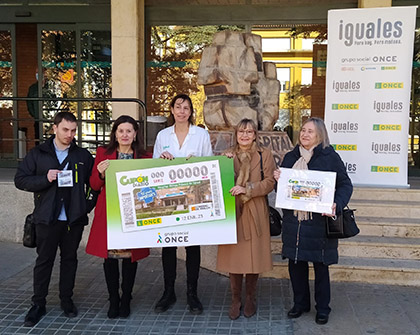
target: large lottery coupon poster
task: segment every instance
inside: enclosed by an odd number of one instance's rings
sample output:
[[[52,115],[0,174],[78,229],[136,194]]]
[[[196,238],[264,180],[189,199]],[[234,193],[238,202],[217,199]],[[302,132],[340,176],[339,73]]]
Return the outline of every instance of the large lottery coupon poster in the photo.
[[[331,142],[344,161],[349,175],[355,185],[360,186],[407,187],[408,143],[408,133],[412,66],[416,7],[396,7],[342,10],[331,10],[328,14],[328,46],[326,88],[325,120]]]
[[[281,172],[281,179],[280,177],[277,184],[276,201],[276,207],[280,208],[307,211],[311,212],[332,214],[332,208],[334,199],[336,175],[336,172],[330,172],[310,170],[304,170],[284,168],[280,168]]]
[[[149,247],[203,245],[236,243],[235,199],[227,192],[234,186],[233,163],[232,159],[222,156],[216,157],[197,157],[187,160],[183,158],[177,158],[173,160],[153,159],[129,160],[112,160],[106,174],[107,204],[108,234],[108,249],[123,249]]]

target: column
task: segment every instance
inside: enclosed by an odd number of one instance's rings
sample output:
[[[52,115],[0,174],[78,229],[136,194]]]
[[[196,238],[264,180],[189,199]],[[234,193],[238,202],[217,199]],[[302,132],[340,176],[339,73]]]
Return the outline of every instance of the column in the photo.
[[[365,8],[384,7],[391,7],[392,5],[392,0],[358,0],[358,7],[361,8]]]
[[[144,19],[144,0],[111,0],[111,27],[112,59],[112,98],[138,98],[145,101],[145,76],[144,43],[145,28]],[[113,110],[112,114],[114,119],[123,114],[126,114],[138,119],[142,118],[141,109],[136,103],[123,103],[117,102],[113,104]]]

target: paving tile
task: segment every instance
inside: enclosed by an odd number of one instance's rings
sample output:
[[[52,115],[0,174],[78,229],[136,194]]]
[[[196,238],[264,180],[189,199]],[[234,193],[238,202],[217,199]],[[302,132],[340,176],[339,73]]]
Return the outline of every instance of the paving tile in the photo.
[[[287,312],[292,306],[292,294],[289,280],[261,278],[258,283],[258,309],[255,316],[248,319],[241,315],[239,319],[232,321],[228,318],[230,300],[229,279],[204,269],[200,270],[200,278],[198,292],[205,311],[200,315],[190,315],[186,302],[186,284],[185,263],[179,260],[176,286],[177,302],[166,313],[154,314],[154,306],[163,292],[163,279],[160,256],[154,250],[151,256],[139,262],[139,266],[131,304],[132,314],[126,319],[108,319],[106,314],[108,309],[106,286],[103,273],[102,260],[85,254],[81,247],[79,253],[79,265],[74,296],[74,300],[79,310],[78,317],[70,319],[63,316],[58,295],[58,260],[53,272],[48,299],[46,316],[33,328],[23,327],[23,320],[29,308],[32,291],[32,264],[24,267],[19,271],[7,271],[12,275],[3,277],[0,281],[0,334],[43,334],[96,335],[137,334],[142,335],[173,334],[177,335],[192,334],[222,334],[237,335],[241,334],[260,335],[270,334],[291,335],[320,335],[395,334],[420,335],[420,319],[417,315],[420,308],[420,293],[418,288],[348,283],[332,283],[332,310],[329,323],[323,326],[315,324],[315,309],[296,320],[287,319]],[[12,243],[0,242],[0,250],[15,248],[14,253],[26,253],[25,248]],[[10,266],[14,266],[11,259]]]

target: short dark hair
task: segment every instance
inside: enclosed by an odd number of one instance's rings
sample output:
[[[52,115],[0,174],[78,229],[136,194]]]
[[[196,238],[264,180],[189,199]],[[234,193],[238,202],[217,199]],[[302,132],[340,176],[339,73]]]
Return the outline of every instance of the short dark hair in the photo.
[[[64,111],[62,112],[58,112],[55,116],[53,122],[54,125],[58,126],[58,124],[62,122],[63,119],[69,122],[75,122],[76,124],[77,120],[76,117],[70,112]]]
[[[191,98],[188,95],[184,94],[178,94],[171,100],[170,107],[174,109],[175,103],[178,99],[181,99],[183,101],[181,102],[188,101],[189,105],[190,105],[191,113],[188,119],[188,120],[190,124],[194,124],[194,110]]]

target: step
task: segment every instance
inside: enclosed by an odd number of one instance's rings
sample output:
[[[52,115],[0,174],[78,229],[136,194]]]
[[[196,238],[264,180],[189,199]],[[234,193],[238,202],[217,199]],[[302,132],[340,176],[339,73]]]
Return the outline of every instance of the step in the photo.
[[[381,200],[386,200],[390,201],[394,200],[399,201],[416,201],[420,202],[420,189],[401,189],[389,188],[391,189],[383,188],[367,188],[355,187],[353,190],[352,199],[359,200],[368,200],[372,199]]]
[[[358,236],[348,239],[343,239],[339,241],[339,256],[370,258],[399,259],[406,260],[420,260],[420,238],[385,237],[369,236]]]
[[[350,208],[355,209],[356,221],[358,216],[371,217],[384,217],[410,219],[416,219],[420,220],[420,202],[414,201],[396,201],[374,200],[358,200],[352,199],[349,205]]]
[[[420,238],[385,237],[367,236],[361,236],[357,236],[352,238],[340,240],[338,249],[340,257],[341,256],[367,258],[379,258],[413,260],[420,260]],[[282,244],[281,239],[272,239],[271,245],[273,254],[281,254]]]
[[[330,266],[330,276],[332,281],[341,282],[356,282],[395,285],[399,285],[420,286],[420,261],[412,260],[369,259],[365,258],[341,257],[338,264]],[[273,255],[274,266],[272,271],[264,273],[262,277],[289,278],[288,271],[288,260],[283,260],[280,255]],[[310,266],[310,279],[314,278],[312,266]]]
[[[376,217],[378,218],[366,217],[357,215],[357,210],[356,212],[356,218],[357,224],[360,230],[360,235],[371,236],[398,237],[420,238],[420,219],[398,218],[390,218]]]

